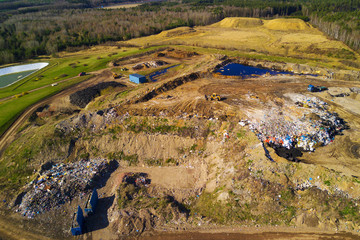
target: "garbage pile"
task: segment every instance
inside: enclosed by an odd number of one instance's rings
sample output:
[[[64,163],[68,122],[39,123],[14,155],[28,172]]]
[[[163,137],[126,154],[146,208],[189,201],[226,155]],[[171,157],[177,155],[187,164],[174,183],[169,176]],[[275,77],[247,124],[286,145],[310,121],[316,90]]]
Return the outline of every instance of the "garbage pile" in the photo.
[[[27,189],[29,189],[22,199],[16,211],[29,218],[33,218],[38,214],[45,212],[58,207],[63,204],[70,201],[75,197],[82,196],[93,189],[93,188],[102,177],[114,167],[114,163],[103,159],[93,159],[86,161],[80,161],[75,163],[67,164],[60,163],[52,165],[49,169],[44,171],[34,180],[28,184]]]
[[[136,173],[128,172],[130,173],[125,173],[124,178],[123,176],[122,182],[135,185],[136,187],[140,187],[143,186],[148,187],[148,186],[151,182],[152,181],[148,178],[148,174],[144,173]]]
[[[150,68],[154,68],[168,64],[167,63],[167,62],[160,60],[156,60],[158,61],[152,61],[139,63],[133,66],[132,69],[135,70],[139,70],[145,68],[143,67]]]
[[[263,121],[252,123],[250,126],[251,130],[255,132],[260,140],[267,143],[271,146],[282,147],[289,149],[295,148],[299,148],[305,151],[314,151],[316,147],[327,145],[333,141],[335,136],[345,129],[346,125],[342,119],[335,113],[328,112],[328,104],[314,97],[307,97],[303,95],[296,95],[294,101],[298,111],[303,113],[303,117],[294,119],[294,116],[280,115],[278,110],[274,110],[265,115]]]

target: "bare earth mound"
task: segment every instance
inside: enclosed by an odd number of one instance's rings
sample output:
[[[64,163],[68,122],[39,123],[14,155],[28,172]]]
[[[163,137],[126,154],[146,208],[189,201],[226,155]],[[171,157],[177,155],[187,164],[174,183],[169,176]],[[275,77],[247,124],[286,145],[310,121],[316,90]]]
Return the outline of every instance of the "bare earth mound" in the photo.
[[[311,26],[300,19],[273,19],[275,20],[264,21],[264,26],[269,29],[274,30],[281,30],[285,31],[292,30],[306,30],[311,29]]]
[[[249,53],[257,53],[258,58],[274,60],[274,56],[292,58],[291,62],[307,62],[308,65],[320,65],[324,67],[335,66],[348,69],[352,66],[358,64],[359,55],[348,47],[344,43],[330,39],[320,31],[300,19],[285,19],[263,20],[256,18],[244,18],[230,17],[208,26],[182,27],[163,32],[159,34],[141,38],[131,39],[127,43],[141,47],[152,45],[184,45],[190,47],[202,47],[210,50],[206,51],[217,52],[220,50],[224,50],[223,54],[230,55],[243,55]],[[284,59],[279,59],[279,61],[284,61]],[[316,59],[322,59],[318,62]],[[310,61],[316,61],[311,64]],[[348,59],[352,59],[350,63]]]
[[[210,25],[214,27],[229,28],[248,28],[255,27],[263,25],[263,23],[261,19],[254,18],[234,17],[228,17],[230,18],[226,18],[219,22],[212,25]]]

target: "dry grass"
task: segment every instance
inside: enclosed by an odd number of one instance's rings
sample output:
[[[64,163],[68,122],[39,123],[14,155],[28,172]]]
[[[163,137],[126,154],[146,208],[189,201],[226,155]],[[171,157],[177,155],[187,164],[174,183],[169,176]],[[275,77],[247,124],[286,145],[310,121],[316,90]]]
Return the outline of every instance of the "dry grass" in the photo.
[[[105,9],[116,9],[127,8],[131,8],[136,7],[142,4],[117,4],[115,5],[109,6],[102,8]]]
[[[274,19],[272,20],[265,20],[264,23],[264,27],[265,27],[272,30],[280,30],[284,31],[295,30],[300,30],[304,31],[305,30],[309,30],[314,27],[300,19]]]
[[[141,38],[129,40],[128,43],[140,46],[174,44],[201,47],[206,47],[239,51],[247,53],[289,57],[301,59],[307,59],[309,64],[312,62],[320,62],[325,63],[330,67],[338,67],[346,69],[355,69],[340,63],[346,56],[339,56],[334,53],[346,50],[354,52],[342,42],[330,39],[323,33],[309,24],[299,19],[284,19],[264,20],[253,18],[227,18],[219,22],[208,26],[191,28],[183,27],[163,32],[159,34]],[[359,58],[359,54],[354,53],[356,58]],[[358,59],[354,61],[360,62]]]

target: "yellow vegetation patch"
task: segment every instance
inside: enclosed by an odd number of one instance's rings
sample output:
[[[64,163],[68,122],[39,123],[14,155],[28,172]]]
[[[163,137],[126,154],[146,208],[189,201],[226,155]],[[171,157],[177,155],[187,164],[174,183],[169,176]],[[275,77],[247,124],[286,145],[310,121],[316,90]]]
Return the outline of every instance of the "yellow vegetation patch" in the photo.
[[[300,32],[300,33],[287,34],[287,35],[282,36],[280,42],[283,43],[303,43],[310,42],[313,44],[321,43],[330,41],[325,37],[327,36],[315,34],[303,33]]]
[[[255,18],[235,17],[228,17],[230,18],[226,18],[219,22],[211,25],[212,27],[231,28],[248,28],[255,27],[263,25],[263,23],[261,19]]]
[[[229,30],[220,32],[217,34],[205,37],[209,40],[212,40],[222,44],[226,44],[229,46],[233,45],[233,46],[239,43],[244,43],[247,45],[252,45],[256,46],[258,42],[265,42],[270,40],[270,37],[265,33],[258,31],[251,31],[250,29],[247,29],[243,30]]]
[[[300,19],[274,19],[272,20],[265,20],[264,22],[264,26],[269,29],[274,30],[280,30],[284,31],[295,30],[306,30],[311,29],[311,26]]]
[[[195,32],[196,31],[192,28],[188,27],[178,27],[178,28],[166,31],[162,31],[158,36],[165,37],[174,37],[190,33]]]
[[[322,59],[321,64],[326,67],[333,66],[339,66],[349,68],[340,62],[344,58],[349,57],[353,59],[357,62],[360,57],[350,49],[342,42],[327,38],[322,32],[300,19],[285,19],[263,20],[256,18],[226,18],[219,22],[208,26],[200,26],[192,28],[186,27],[182,27],[166,31],[159,34],[146,37],[128,40],[128,43],[139,46],[160,45],[184,45],[198,47],[224,49],[233,51],[236,50],[243,53],[248,52],[252,54],[262,54],[268,56],[272,55],[286,57],[291,57],[301,59],[316,59],[316,66],[319,62],[318,59]]]

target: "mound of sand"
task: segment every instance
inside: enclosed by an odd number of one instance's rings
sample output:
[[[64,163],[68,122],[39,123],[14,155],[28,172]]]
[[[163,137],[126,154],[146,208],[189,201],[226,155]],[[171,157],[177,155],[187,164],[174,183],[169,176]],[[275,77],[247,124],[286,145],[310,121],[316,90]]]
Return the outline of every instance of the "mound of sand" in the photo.
[[[179,27],[171,30],[163,31],[159,34],[159,36],[164,37],[174,37],[186,34],[195,32],[196,31],[192,28],[188,27]]]
[[[302,30],[311,29],[311,26],[307,23],[300,19],[274,19],[272,20],[264,21],[264,26],[269,29],[274,30],[281,30],[285,31],[290,30]]]
[[[231,28],[248,28],[255,27],[263,25],[263,23],[261,19],[255,18],[235,17],[229,17],[227,18],[226,18],[221,21],[211,25],[212,27]]]

